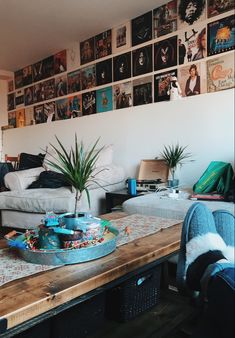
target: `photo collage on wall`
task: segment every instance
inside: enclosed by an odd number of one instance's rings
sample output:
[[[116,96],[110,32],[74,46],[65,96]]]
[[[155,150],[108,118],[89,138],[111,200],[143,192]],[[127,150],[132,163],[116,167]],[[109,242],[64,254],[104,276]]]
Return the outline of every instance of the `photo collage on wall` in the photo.
[[[13,127],[21,127],[96,114],[119,109],[148,104],[154,102],[169,101],[174,81],[178,80],[183,97],[191,96],[218,91],[234,87],[234,62],[233,53],[235,42],[235,21],[232,11],[234,7],[234,0],[171,0],[164,4],[130,20],[87,39],[77,44],[77,50],[70,49],[61,51],[16,71],[12,80],[8,81],[8,94],[7,101],[9,125]],[[72,57],[76,62],[72,63]]]

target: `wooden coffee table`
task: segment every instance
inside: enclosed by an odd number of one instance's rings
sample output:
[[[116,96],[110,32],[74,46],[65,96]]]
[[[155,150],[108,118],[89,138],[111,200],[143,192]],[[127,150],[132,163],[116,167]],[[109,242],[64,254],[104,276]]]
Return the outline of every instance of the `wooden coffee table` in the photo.
[[[157,233],[141,238],[119,247],[112,254],[94,261],[80,264],[69,265],[60,267],[28,277],[13,281],[0,287],[0,338],[22,331],[36,324],[44,319],[54,315],[99,293],[118,284],[134,275],[135,273],[144,271],[164,261],[179,250],[182,223],[180,223]],[[106,219],[112,219],[127,216],[123,213],[110,213],[101,216]],[[6,245],[5,240],[0,240],[0,248]]]

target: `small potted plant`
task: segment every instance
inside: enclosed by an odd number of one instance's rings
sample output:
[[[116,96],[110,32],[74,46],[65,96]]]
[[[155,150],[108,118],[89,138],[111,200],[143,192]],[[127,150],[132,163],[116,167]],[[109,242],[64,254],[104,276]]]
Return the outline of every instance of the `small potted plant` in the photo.
[[[185,162],[185,160],[186,160],[192,156],[191,153],[185,152],[187,146],[184,147],[178,144],[174,145],[164,146],[164,148],[161,154],[161,156],[165,161],[169,169],[171,175],[171,179],[168,180],[168,187],[178,187],[179,183],[179,179],[175,179],[175,173],[178,166],[182,166]]]

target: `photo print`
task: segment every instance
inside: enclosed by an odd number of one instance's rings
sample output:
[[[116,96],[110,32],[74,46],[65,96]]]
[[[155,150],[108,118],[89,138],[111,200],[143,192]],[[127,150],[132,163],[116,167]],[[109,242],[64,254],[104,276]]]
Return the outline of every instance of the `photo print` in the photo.
[[[69,99],[65,98],[56,101],[56,107],[55,120],[60,120],[69,119],[70,117],[70,115],[68,107],[68,100]]]
[[[235,3],[235,1],[233,0],[207,0],[208,12],[208,18],[213,17],[217,15],[221,14],[234,9]]]
[[[130,22],[127,22],[123,24],[113,28],[112,31],[112,53],[118,53],[131,47],[131,41],[130,26]]]
[[[31,86],[24,89],[24,102],[25,106],[32,105],[34,102],[34,86]]]
[[[88,89],[92,88],[96,86],[96,76],[95,65],[91,65],[91,66],[86,67],[82,69],[81,70],[81,78],[82,90]]]
[[[136,46],[137,45],[148,41],[152,39],[152,10],[148,12],[135,18],[131,21],[132,29],[132,46]]]
[[[205,58],[207,55],[207,41],[206,28],[204,27],[197,27],[189,29],[186,31],[182,31],[178,36],[178,52],[179,64],[185,64],[189,62],[196,61],[200,59]]]
[[[19,88],[23,87],[23,69],[22,69],[20,70],[19,70],[14,73],[15,83],[15,89],[19,89]]]
[[[66,71],[67,69],[67,59],[66,50],[64,50],[59,52],[54,55],[54,74],[58,74]]]
[[[209,56],[225,52],[231,50],[233,50],[235,45],[235,18],[232,14],[231,16],[218,20],[208,24],[207,46],[208,50],[208,56]]]
[[[92,37],[80,43],[80,55],[81,65],[88,63],[92,61],[94,61],[95,57],[94,47],[95,45],[95,39],[96,38]]]
[[[34,106],[34,118],[35,124],[37,124],[46,123],[47,119],[47,117],[44,113],[44,106],[43,104],[39,104],[41,105]]]
[[[153,33],[154,38],[156,38],[173,32],[177,30],[177,0],[173,0],[153,10],[153,29],[154,35]]]
[[[148,45],[150,46],[143,47],[132,51],[132,62],[133,72],[133,76],[136,76],[144,74],[150,72],[152,72],[153,68],[152,61],[152,45]]]
[[[8,92],[10,92],[14,91],[14,83],[13,79],[11,80],[9,80],[8,83]]]
[[[177,71],[176,69],[168,72],[157,74],[154,75],[154,100],[155,102],[168,101],[170,100],[170,83],[171,77],[177,77]]]
[[[56,96],[57,97],[67,95],[67,75],[65,74],[60,76],[55,79]]]
[[[82,96],[80,93],[79,95],[75,95],[68,98],[68,103],[69,113],[71,118],[81,117],[82,115]]]
[[[16,112],[14,111],[10,112],[8,114],[8,125],[14,127],[12,128],[16,128]]]
[[[122,54],[117,56],[113,58],[113,67],[114,81],[118,81],[126,79],[131,77],[131,52],[127,52],[129,53]]]
[[[48,57],[43,60],[42,61],[42,67],[43,77],[44,79],[50,77],[52,77],[54,74],[54,56],[49,56],[51,57]]]
[[[112,58],[109,59],[101,62],[96,63],[96,84],[97,86],[106,84],[112,82]]]
[[[51,102],[45,103],[44,106],[44,113],[47,117],[47,123],[51,122],[55,120],[55,101],[53,101]]]
[[[133,83],[133,106],[135,106],[147,104],[152,103],[152,76],[148,76],[146,77],[134,80]]]
[[[10,93],[12,94],[8,94],[7,98],[8,106],[7,104],[8,110],[8,111],[16,109],[15,108],[15,93]]]
[[[206,19],[206,0],[179,0],[178,3],[178,29],[186,28],[189,24],[190,26],[199,22]]]
[[[213,59],[207,61],[207,91],[210,92],[215,92],[220,91],[226,89],[233,88],[234,86],[235,71],[234,70],[234,57],[233,53],[227,53],[229,54],[222,55],[217,58],[213,58]]]
[[[182,95],[185,96],[192,96],[201,94],[206,92],[206,71],[205,64],[201,62],[202,63],[197,63],[186,66],[188,67],[183,67],[178,69],[178,79],[180,87],[182,91]]]
[[[173,37],[158,42],[154,44],[154,71],[159,70],[177,65],[177,36],[173,36]]]
[[[80,70],[78,70],[68,73],[68,91],[69,95],[71,93],[77,92],[81,90],[81,74]]]
[[[32,73],[32,66],[30,65],[31,66],[24,67],[23,70],[23,86],[26,86],[32,84],[33,80]]]
[[[42,89],[44,93],[44,100],[48,100],[54,98],[55,98],[55,79],[53,78],[48,80],[47,80],[42,83],[42,85],[43,89]]]
[[[32,65],[33,78],[33,82],[37,82],[43,79],[43,62],[41,61],[38,62]]]
[[[88,115],[95,114],[96,112],[96,91],[91,91],[84,94],[82,94],[82,111],[83,115]]]
[[[34,103],[38,103],[42,101],[43,101],[44,97],[43,86],[42,87],[42,82],[38,83],[33,86],[33,99]]]
[[[16,108],[18,108],[24,106],[24,90],[22,89],[17,91],[16,90],[15,97],[15,104]]]
[[[103,88],[96,91],[97,108],[97,112],[100,113],[113,110],[112,95],[112,88],[110,85],[109,87]]]
[[[34,107],[27,107],[29,108],[25,108],[25,126],[35,125],[33,124],[35,124],[34,113]]]
[[[113,86],[113,95],[114,109],[118,109],[130,107],[132,106],[132,83],[130,80],[129,82],[118,84]]]
[[[25,109],[19,109],[21,110],[17,110],[16,113],[16,127],[19,128],[24,127],[25,125]]]
[[[95,36],[95,58],[98,59],[109,55],[112,54],[112,33],[111,29]]]

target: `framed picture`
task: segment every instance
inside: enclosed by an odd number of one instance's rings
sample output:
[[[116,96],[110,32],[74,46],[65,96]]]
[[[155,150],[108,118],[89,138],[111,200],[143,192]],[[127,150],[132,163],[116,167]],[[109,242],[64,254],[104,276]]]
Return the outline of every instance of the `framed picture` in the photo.
[[[127,52],[129,53],[122,54],[117,56],[113,58],[113,67],[114,81],[117,81],[126,79],[131,77],[131,52]]]
[[[44,106],[44,113],[47,117],[47,123],[51,122],[55,120],[55,101],[53,101],[51,102],[45,103]]]
[[[67,69],[67,57],[66,50],[62,50],[64,51],[59,52],[54,55],[54,74],[58,74],[66,71]]]
[[[123,51],[131,47],[131,43],[130,22],[127,22],[123,24],[113,28],[112,31],[112,53],[118,53]]]
[[[34,102],[34,86],[31,86],[24,89],[24,102],[25,106],[32,105]]]
[[[54,98],[55,98],[55,79],[53,78],[48,80],[47,80],[42,83],[42,89],[44,93],[44,100],[48,100]]]
[[[68,91],[69,95],[71,93],[77,92],[81,90],[81,74],[80,70],[76,70],[76,71],[68,73]]]
[[[41,61],[38,62],[32,65],[33,77],[33,82],[37,82],[42,80],[43,78],[43,62]]]
[[[11,127],[16,128],[16,112],[14,111],[10,112],[8,114],[8,125],[13,126]]]
[[[14,80],[12,79],[8,81],[8,92],[10,92],[14,91]]]
[[[21,110],[17,110],[16,113],[16,127],[19,128],[24,127],[25,125],[25,109],[19,109]]]
[[[132,27],[132,46],[136,46],[137,45],[148,41],[152,39],[152,10],[148,12],[135,18],[131,21]]]
[[[22,69],[20,70],[19,70],[14,73],[15,81],[15,89],[19,89],[19,88],[23,87],[24,83],[23,85],[23,69]]]
[[[132,101],[133,103],[132,96],[132,83],[130,80],[129,82],[118,84],[113,86],[113,95],[114,109],[118,109],[130,107],[132,106]]]
[[[134,80],[133,83],[133,106],[135,106],[147,104],[152,103],[152,76],[148,76],[146,77]]]
[[[35,124],[39,124],[44,123],[47,121],[47,117],[44,113],[44,106],[43,104],[39,104],[41,105],[34,106],[34,118]]]
[[[112,96],[112,88],[110,85],[109,87],[103,88],[96,91],[97,108],[97,112],[100,113],[108,111],[110,111],[113,109]]]
[[[173,37],[158,42],[154,44],[154,71],[159,70],[177,65],[177,36],[173,36]]]
[[[228,53],[220,56],[207,61],[207,91],[210,92],[215,92],[220,91],[226,89],[233,88],[234,86],[235,71],[234,70],[234,57],[233,53]]]
[[[23,86],[26,86],[32,84],[33,80],[32,71],[32,66],[30,65],[31,66],[24,67],[22,71],[23,71]]]
[[[67,95],[67,75],[65,75],[65,74],[60,76],[55,79],[56,96],[57,97]]]
[[[177,71],[176,69],[168,72],[157,74],[154,75],[154,101],[156,102],[165,101],[169,101],[170,99],[170,95],[169,91],[170,87],[170,81],[171,77],[177,77]]]
[[[148,45],[150,46],[143,47],[132,51],[132,60],[133,72],[133,76],[136,76],[150,72],[152,72],[153,68],[152,59],[152,45]]]
[[[82,116],[82,95],[80,94],[76,95],[75,95],[68,98],[68,104],[70,116],[71,118],[80,117]]]
[[[35,124],[34,113],[34,107],[27,107],[29,108],[25,108],[25,126],[33,125]]]
[[[52,77],[54,74],[54,67],[55,69],[54,62],[54,56],[49,56],[51,57],[48,57],[43,60],[42,61],[42,67],[43,77],[44,79],[50,77]]]
[[[231,16],[223,18],[219,20],[212,22],[208,24],[208,33],[207,40],[208,56],[209,56],[225,52],[231,50],[233,50],[235,45],[235,19],[233,15],[231,15]]]
[[[16,108],[23,107],[24,105],[24,90],[22,89],[18,90],[15,93],[15,104]]]
[[[80,43],[80,55],[81,65],[94,61],[95,57],[95,39],[96,38],[92,37]]]
[[[196,27],[189,29],[186,31],[182,31],[178,36],[178,56],[179,64],[185,64],[189,62],[196,61],[206,57],[207,55],[207,39],[206,28],[202,26],[200,27]]]
[[[179,0],[178,3],[178,29],[181,29],[190,26],[199,22],[206,19],[206,0]]]
[[[92,66],[88,66],[82,69],[81,70],[81,78],[82,90],[88,89],[92,88],[96,86],[96,70],[95,65],[90,65]]]
[[[69,99],[65,98],[56,101],[56,107],[55,120],[60,120],[69,119],[70,117],[70,115],[68,107],[68,100]]]
[[[15,108],[15,93],[10,93],[12,94],[8,94],[7,99],[8,104],[7,108],[8,106],[8,111],[16,109]]]
[[[112,33],[111,29],[95,36],[95,58],[98,59],[109,55],[112,54]]]
[[[213,17],[234,9],[235,3],[235,1],[233,0],[225,0],[227,1],[221,0],[207,0],[207,2],[208,18]]]
[[[185,96],[193,96],[201,94],[206,92],[206,70],[205,63],[201,62],[202,63],[197,63],[189,65],[186,67],[182,67],[178,69],[178,81],[182,91],[182,95]]]
[[[154,38],[156,38],[173,32],[177,30],[177,0],[173,0],[153,10],[153,29],[154,35],[153,33]]]
[[[96,84],[97,86],[106,84],[112,82],[112,58],[109,59],[101,62],[96,63]]]
[[[82,109],[83,115],[88,115],[95,114],[96,112],[96,91],[91,91],[84,94],[82,94]]]

